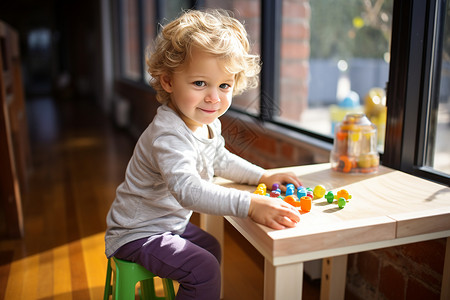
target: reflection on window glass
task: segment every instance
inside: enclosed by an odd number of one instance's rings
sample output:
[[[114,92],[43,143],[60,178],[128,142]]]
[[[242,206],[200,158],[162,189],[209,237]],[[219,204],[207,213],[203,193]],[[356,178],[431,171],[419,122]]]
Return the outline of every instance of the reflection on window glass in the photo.
[[[153,45],[157,32],[156,9],[155,10],[156,4],[156,0],[148,0],[143,3],[143,27],[144,25],[143,32],[144,32],[143,37],[144,41],[142,46],[145,48],[143,52],[146,56],[147,52],[153,50]],[[149,85],[150,75],[146,71],[147,65],[144,57],[141,62],[143,65],[143,69],[145,70],[144,75],[144,80],[147,85]]]
[[[289,122],[306,130],[332,137],[334,125],[342,120],[348,112],[365,112],[379,130],[379,146],[384,145],[384,131],[386,119],[385,88],[389,73],[389,58],[393,0],[316,0],[312,1],[283,1],[280,94],[279,114],[282,121]]]
[[[122,48],[121,56],[122,64],[122,75],[131,80],[141,80],[140,61],[139,37],[138,18],[138,0],[123,0],[120,2],[121,26],[121,32],[122,40],[121,44]]]
[[[192,8],[192,0],[177,0],[165,1],[147,0],[143,2],[143,21],[144,25],[143,32],[144,32],[143,53],[146,55],[152,51],[157,33],[159,32],[159,26],[166,24],[180,15],[182,11],[187,10]],[[145,70],[144,74],[144,80],[147,85],[149,85],[150,75]],[[143,65],[143,69],[146,70],[147,66],[144,58],[142,61]],[[157,14],[158,9],[161,15]]]
[[[430,113],[430,122],[433,123],[428,126],[427,139],[427,153],[426,162],[427,166],[431,167],[438,171],[450,174],[450,11],[449,2],[447,2],[444,31],[443,34],[441,54],[435,55],[441,57],[441,62],[437,69],[440,70],[440,82],[439,86],[438,97],[432,97],[437,103],[431,103],[432,110]]]
[[[187,0],[173,0],[169,1],[164,1],[160,4],[164,6],[163,8],[164,14],[164,20],[161,20],[162,24],[166,24],[167,23],[179,16],[183,10],[191,9],[192,7],[191,2],[193,1]]]
[[[232,12],[237,19],[244,24],[248,34],[251,47],[251,53],[260,54],[261,9],[260,0],[238,0],[230,1],[204,0],[204,8],[224,9]],[[233,98],[233,106],[243,110],[249,113],[256,114],[259,112],[259,108],[260,88],[249,90],[240,95]]]
[[[37,28],[29,31],[27,38],[27,44],[28,52],[26,57],[27,61],[27,91],[31,93],[35,92],[40,93],[46,92],[51,93],[52,63],[51,64],[52,56],[52,41],[51,30],[47,28]],[[67,74],[63,74],[59,83],[65,86],[69,83],[69,78]],[[5,39],[0,38],[0,51],[6,53],[7,48],[6,47]],[[3,57],[3,68],[6,72],[11,67],[5,57]]]

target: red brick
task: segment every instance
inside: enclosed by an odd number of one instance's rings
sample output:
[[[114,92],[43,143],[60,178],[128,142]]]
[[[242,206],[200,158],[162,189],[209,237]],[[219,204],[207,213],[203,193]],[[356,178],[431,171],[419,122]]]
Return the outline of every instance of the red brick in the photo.
[[[238,17],[243,17],[247,18],[254,17],[260,17],[261,12],[260,9],[260,1],[258,0],[247,0],[245,1],[234,1],[234,9],[239,13],[235,16]]]
[[[372,251],[381,258],[384,263],[391,264],[403,269],[403,271],[409,278],[413,277],[423,282],[426,282],[431,288],[435,288],[441,286],[442,268],[443,260],[441,260],[441,265],[439,266],[440,259],[443,259],[443,256],[437,258],[431,258],[428,256],[433,256],[433,247],[429,247],[435,242],[440,243],[437,240],[430,244],[427,244],[431,242],[416,243],[408,245],[388,248]],[[437,271],[436,271],[429,267],[430,261],[434,261],[434,259],[438,260],[432,265],[436,265]],[[441,251],[437,250],[438,254]],[[423,247],[427,250],[421,249]],[[439,246],[435,247],[439,249]],[[425,263],[422,263],[422,259]]]
[[[401,271],[392,265],[388,264],[382,267],[380,272],[380,276],[379,291],[389,300],[393,300],[404,299],[405,291],[405,278]]]
[[[446,247],[444,239],[439,239],[425,242],[421,242],[402,246],[400,248],[401,253],[412,260],[433,270],[434,272],[442,274],[443,270],[444,259],[445,253],[445,247]]]
[[[310,19],[311,13],[311,9],[309,3],[306,1],[283,1],[283,17],[288,18],[304,18],[308,20]]]
[[[283,109],[281,115],[280,113],[280,118],[287,121],[290,121],[295,124],[296,123],[298,123],[300,119],[301,111],[296,109]]]
[[[377,287],[379,282],[380,264],[379,258],[369,251],[370,252],[362,252],[357,255],[357,269],[361,276],[370,284],[375,287]]]
[[[298,121],[300,113],[302,113],[307,106],[307,96],[308,86],[302,86],[301,83],[296,83],[298,84],[283,81],[281,84],[280,89],[281,115],[288,114],[292,115],[295,111],[296,117],[294,121]]]
[[[293,60],[295,61],[289,60],[283,60],[281,64],[281,74],[282,78],[287,78],[299,80],[307,80],[309,76],[309,62],[306,60]]]
[[[277,154],[277,141],[274,140],[270,138],[263,136],[258,136],[255,141],[253,145],[255,146],[254,148],[268,154],[275,155]]]
[[[283,22],[282,29],[282,38],[287,40],[308,41],[309,41],[310,35],[310,29],[309,22],[301,20],[297,20],[296,22],[289,22],[287,21]]]
[[[281,148],[281,154],[284,159],[293,160],[294,158],[294,148],[292,144],[282,143]]]
[[[259,41],[260,43],[260,38],[261,24],[260,19],[248,19],[244,21],[246,31],[248,32],[251,53],[260,53],[260,46]]]
[[[305,42],[298,42],[286,41],[282,43],[281,50],[281,54],[283,58],[296,58],[305,59],[309,58],[310,50],[309,43]]]
[[[437,291],[433,290],[421,282],[413,278],[408,279],[408,284],[406,294],[406,299],[411,300],[424,300],[422,299],[431,300],[438,300],[440,299],[440,295],[439,291]]]
[[[355,254],[349,254],[348,257],[347,266],[347,270],[350,271],[355,269],[355,271],[357,267],[357,263],[358,255],[359,253]]]
[[[378,255],[383,256],[385,260],[392,262],[398,262],[399,259],[401,259],[401,255],[398,247],[387,247],[389,248],[385,248],[374,251],[375,254]]]

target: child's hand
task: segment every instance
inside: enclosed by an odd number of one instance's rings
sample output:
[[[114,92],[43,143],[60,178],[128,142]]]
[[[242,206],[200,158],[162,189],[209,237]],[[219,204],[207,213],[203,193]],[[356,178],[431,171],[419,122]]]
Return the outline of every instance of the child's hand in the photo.
[[[274,229],[283,229],[287,227],[294,227],[300,220],[300,214],[297,209],[292,206],[279,198],[272,198],[255,194],[252,195],[248,216],[256,222]]]
[[[280,185],[280,187],[281,191],[285,192],[286,190],[286,185],[290,183],[294,184],[296,188],[302,185],[301,183],[295,174],[291,172],[286,173],[282,173],[268,174],[268,172],[267,172],[262,175],[262,176],[259,182],[259,183],[263,183],[270,189],[274,183],[276,183]]]

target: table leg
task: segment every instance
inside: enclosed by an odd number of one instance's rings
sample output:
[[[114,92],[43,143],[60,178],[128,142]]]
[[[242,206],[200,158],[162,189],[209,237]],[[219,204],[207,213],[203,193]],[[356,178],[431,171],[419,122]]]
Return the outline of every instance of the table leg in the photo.
[[[264,274],[264,300],[290,300],[288,299],[297,300],[302,299],[303,271],[303,262],[290,264],[286,265],[274,266],[266,259],[265,261]]]
[[[221,246],[222,251],[221,274],[222,274],[221,279],[221,287],[222,285],[221,294],[221,299],[223,299],[224,269],[223,262],[224,240],[224,219],[222,216],[218,216],[206,214],[200,214],[200,228],[201,228],[215,237],[219,242]]]
[[[442,300],[446,299],[450,299],[450,237],[447,237],[446,248],[444,263],[443,275],[442,279],[441,294],[440,299]]]
[[[346,279],[347,263],[348,255],[343,255],[329,258],[324,258],[322,264],[322,276],[320,298],[321,300],[332,299],[344,299],[345,291]]]

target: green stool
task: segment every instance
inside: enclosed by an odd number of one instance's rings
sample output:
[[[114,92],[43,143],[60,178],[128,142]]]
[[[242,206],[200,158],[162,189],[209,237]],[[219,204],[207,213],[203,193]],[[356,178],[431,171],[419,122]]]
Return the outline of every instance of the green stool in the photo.
[[[139,264],[118,259],[118,258],[113,257],[108,260],[106,280],[104,294],[104,300],[108,300],[110,295],[112,295],[112,299],[121,300],[135,300],[135,287],[138,281],[140,282],[141,288],[141,299],[154,300],[171,300],[175,299],[175,293],[172,280],[164,278],[162,278],[165,297],[157,297],[155,293],[154,278],[156,275],[149,271]],[[111,285],[111,274],[113,274],[113,282]]]

